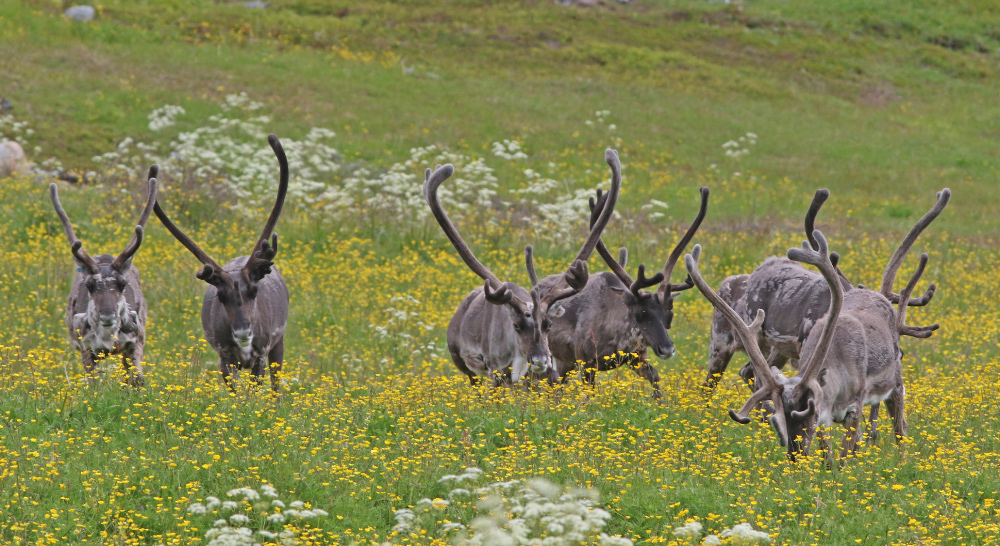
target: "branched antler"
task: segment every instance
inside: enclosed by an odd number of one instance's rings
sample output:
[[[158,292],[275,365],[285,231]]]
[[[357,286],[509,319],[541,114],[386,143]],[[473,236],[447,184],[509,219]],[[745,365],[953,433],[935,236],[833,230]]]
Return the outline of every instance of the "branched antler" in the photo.
[[[949,202],[951,195],[950,189],[946,188],[937,193],[937,202],[911,229],[890,259],[884,271],[880,291],[891,303],[899,303],[901,297],[891,290],[897,273],[904,260],[906,255],[921,233],[927,227],[939,216]],[[915,300],[910,300],[907,306],[922,306],[927,304],[934,295],[936,286],[932,283],[923,296]]]
[[[900,334],[920,338],[928,338],[940,327],[939,324],[933,324],[929,326],[914,326],[906,325],[905,322],[907,307],[912,305],[912,301],[909,297],[923,273],[929,258],[927,252],[921,254],[920,261],[917,269],[903,290],[900,294],[897,316],[897,328]]]
[[[689,275],[699,290],[729,322],[741,340],[749,355],[756,380],[759,386],[757,390],[738,412],[729,410],[730,417],[741,424],[750,423],[749,415],[753,408],[760,402],[770,398],[774,404],[775,412],[771,417],[782,447],[788,444],[788,429],[784,412],[784,403],[782,394],[785,387],[774,378],[765,358],[759,347],[758,339],[765,316],[764,310],[758,310],[757,315],[750,325],[745,324],[738,314],[711,288],[701,275],[698,262],[701,254],[701,245],[695,245],[692,253],[685,256],[685,262]]]

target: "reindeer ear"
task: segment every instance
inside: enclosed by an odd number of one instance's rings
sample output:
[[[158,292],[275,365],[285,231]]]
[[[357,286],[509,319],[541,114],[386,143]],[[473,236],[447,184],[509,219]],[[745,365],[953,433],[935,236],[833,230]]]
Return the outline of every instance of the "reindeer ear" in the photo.
[[[616,294],[620,295],[626,292],[626,289],[623,287],[612,286],[608,286],[609,289]]]
[[[565,312],[565,308],[561,305],[556,305],[548,310],[547,315],[550,318],[558,318],[563,316]]]
[[[825,379],[828,369],[824,367],[820,371],[817,376],[817,381],[821,387],[826,387],[826,379]]]

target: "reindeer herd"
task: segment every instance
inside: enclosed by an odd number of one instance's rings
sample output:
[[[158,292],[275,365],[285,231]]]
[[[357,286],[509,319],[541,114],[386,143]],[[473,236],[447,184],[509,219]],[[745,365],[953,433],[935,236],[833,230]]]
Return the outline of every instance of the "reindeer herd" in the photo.
[[[426,170],[423,191],[431,212],[462,260],[484,282],[463,298],[447,328],[447,345],[455,366],[475,385],[486,379],[494,386],[511,386],[523,380],[562,383],[578,368],[586,384],[594,385],[596,372],[626,364],[651,383],[656,398],[660,398],[659,376],[646,356],[649,349],[664,360],[676,354],[670,335],[675,294],[695,287],[714,305],[706,387],[714,389],[736,351],[750,357],[739,373],[753,393],[739,411],[729,410],[730,417],[746,425],[755,407],[763,412],[791,459],[810,452],[814,440],[833,458],[824,428],[839,422],[846,428],[840,458],[853,453],[861,436],[862,409],[871,405],[869,436],[874,441],[880,403],[885,403],[898,441],[907,436],[900,336],[928,338],[939,326],[907,326],[906,308],[927,305],[936,292],[933,283],[920,298],[911,297],[929,259],[926,253],[901,293],[892,292],[896,274],[920,233],[943,211],[950,198],[950,189],[939,191],[936,204],[912,228],[887,263],[878,291],[852,284],[838,266],[839,257],[814,222],[830,192],[818,190],[805,216],[806,241],[783,257],[768,257],[751,273],[727,277],[715,292],[700,273],[701,245],[684,256],[688,277],[680,284],[671,283],[673,270],[707,215],[709,188],[700,188],[701,206],[693,223],[669,255],[662,270],[647,278],[644,264],[638,266],[635,279],[626,271],[628,251],[622,247],[616,260],[601,240],[622,191],[621,165],[617,152],[609,148],[604,155],[612,173],[610,189],[590,199],[589,234],[567,270],[540,279],[535,269],[532,245],[525,248],[525,264],[531,287],[502,281],[478,260],[447,215],[438,196],[439,187],[455,172],[452,164]],[[257,384],[269,370],[273,389],[278,392],[289,306],[288,288],[274,264],[279,239],[274,230],[284,204],[289,178],[289,165],[277,136],[267,137],[280,165],[279,186],[274,206],[250,254],[219,265],[168,217],[157,200],[157,166],[150,168],[146,201],[131,241],[117,258],[106,254],[93,259],[85,251],[59,201],[56,183],[50,186],[50,195],[69,242],[77,270],[68,301],[66,322],[73,347],[80,351],[87,372],[93,373],[98,359],[119,355],[131,386],[141,386],[147,307],[132,258],[142,242],[150,212],[203,264],[196,277],[208,283],[202,307],[203,334],[219,355],[219,369],[226,385],[233,389],[232,373],[247,368]],[[610,271],[590,275],[587,263],[595,249]],[[797,372],[791,377],[781,371],[787,362]]]

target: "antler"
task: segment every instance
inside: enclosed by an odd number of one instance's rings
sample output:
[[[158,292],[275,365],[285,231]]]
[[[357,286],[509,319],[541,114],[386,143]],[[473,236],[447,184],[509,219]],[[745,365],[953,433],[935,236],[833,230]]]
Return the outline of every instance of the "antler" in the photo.
[[[242,270],[243,276],[252,282],[258,282],[270,272],[278,247],[278,236],[273,231],[282,210],[288,186],[289,176],[289,168],[287,158],[279,139],[275,134],[269,134],[268,142],[277,158],[280,166],[279,188],[275,203],[259,238]]]
[[[805,232],[810,245],[813,250],[818,250],[818,243],[813,233],[815,229],[814,225],[816,216],[823,205],[829,197],[830,193],[828,189],[819,189],[816,192],[805,217]],[[831,261],[838,275],[842,280],[842,285],[845,291],[852,290],[853,286],[838,266],[839,256],[835,253],[831,253]]]
[[[784,386],[775,379],[758,344],[758,336],[766,314],[762,309],[758,311],[755,318],[748,327],[738,315],[706,282],[700,273],[698,261],[701,253],[701,245],[695,245],[692,253],[685,256],[685,262],[689,275],[699,290],[727,319],[735,331],[749,355],[754,372],[755,380],[759,386],[757,390],[738,412],[729,411],[730,417],[741,424],[750,423],[749,414],[758,403],[770,397],[776,410],[772,416],[775,428],[778,432],[781,445],[787,445],[787,425],[783,408],[784,404],[782,396]]]
[[[916,271],[901,293],[897,315],[897,328],[900,334],[921,338],[928,338],[940,327],[938,323],[928,326],[918,327],[910,326],[905,324],[906,312],[908,306],[913,305],[909,297],[919,279],[922,275],[928,261],[928,255],[926,252],[921,254],[919,265]]]
[[[830,287],[831,293],[831,301],[821,336],[808,360],[800,364],[800,375],[802,379],[793,393],[793,399],[797,401],[806,388],[812,388],[812,381],[817,380],[830,345],[839,317],[843,302],[843,287],[836,269],[831,260],[827,241],[820,230],[814,230],[812,235],[817,244],[817,250],[813,250],[810,241],[804,241],[801,249],[792,248],[787,251],[787,257],[795,261],[813,265],[818,268]]]
[[[517,298],[509,288],[485,266],[477,259],[445,212],[438,196],[437,191],[441,184],[454,173],[454,167],[450,163],[443,166],[438,165],[433,172],[428,168],[425,172],[425,180],[423,188],[425,198],[435,218],[451,243],[468,267],[485,281],[485,298],[492,303],[498,304],[511,303],[523,314],[530,315],[529,302]]]
[[[153,210],[155,214],[160,221],[176,239],[192,253],[204,266],[196,275],[199,279],[214,285],[224,281],[228,276],[220,266],[211,258],[189,237],[177,226],[172,222],[160,206],[157,199],[154,204]]]
[[[141,213],[135,228],[135,232],[131,240],[124,250],[116,258],[112,264],[112,268],[121,273],[123,273],[130,263],[133,256],[142,243],[145,225],[155,204],[158,191],[158,183],[156,177],[158,173],[158,166],[154,164],[150,168],[147,180],[148,187],[147,194],[147,202]]]
[[[98,272],[98,267],[91,257],[82,249],[82,242],[76,237],[71,223],[67,215],[62,206],[58,196],[58,187],[56,183],[52,183],[49,187],[51,199],[56,212],[62,223],[65,235],[71,246],[71,251],[74,257],[81,268],[87,269],[88,273],[95,274]]]
[[[598,253],[618,279],[626,286],[632,286],[634,281],[624,268],[627,262],[627,249],[623,246],[619,252],[619,260],[615,261],[607,248],[600,238],[595,246]],[[601,189],[597,189],[596,197],[590,197],[589,202],[591,212],[590,225],[592,229],[603,210],[607,194],[603,194]]]
[[[611,218],[619,196],[622,181],[620,160],[617,151],[607,148],[605,154],[605,159],[612,172],[611,186],[605,198],[598,217],[592,224],[590,234],[576,257],[563,276],[563,285],[552,290],[540,301],[539,309],[543,314],[546,309],[557,301],[574,295],[585,287],[589,278],[587,262],[593,251],[601,242],[601,235]]]
[[[910,230],[898,248],[890,259],[884,271],[880,292],[884,296],[892,303],[900,303],[899,295],[895,294],[892,290],[896,275],[906,255],[920,234],[932,221],[938,217],[950,200],[951,194],[950,189],[946,188],[937,193],[937,202]],[[934,295],[936,287],[933,282],[923,296],[914,301],[909,301],[908,306],[919,306],[926,305]]]
[[[533,288],[538,284],[538,278],[535,269],[533,261],[533,248],[530,244],[525,247],[525,254],[526,268]]]
[[[660,297],[661,301],[665,301],[666,296],[673,292],[678,292],[692,288],[693,284],[689,276],[684,284],[673,287],[670,282],[672,271],[676,263],[690,241],[700,226],[706,214],[708,205],[709,191],[708,187],[700,187],[701,201],[699,212],[695,220],[685,234],[672,251],[665,264],[662,272],[663,276],[663,280],[658,288],[657,293]]]

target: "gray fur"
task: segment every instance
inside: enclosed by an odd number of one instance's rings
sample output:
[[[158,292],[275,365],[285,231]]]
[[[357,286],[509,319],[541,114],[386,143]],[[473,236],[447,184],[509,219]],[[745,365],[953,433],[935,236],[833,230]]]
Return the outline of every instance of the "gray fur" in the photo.
[[[111,327],[104,327],[99,318],[99,307],[86,285],[89,274],[79,271],[75,275],[67,305],[66,323],[72,346],[80,352],[86,371],[94,373],[97,361],[112,355],[121,355],[123,368],[128,371],[130,384],[138,386],[144,382],[142,363],[146,336],[145,325],[148,311],[146,301],[142,293],[138,269],[130,264],[123,277],[126,283],[123,290],[108,286],[105,291],[104,282],[114,283],[115,273],[111,266],[115,258],[109,255],[101,255],[93,259],[99,269],[98,289],[106,292],[110,304],[114,306],[115,324]]]
[[[206,339],[219,355],[219,369],[227,383],[231,374],[238,369],[249,369],[256,381],[262,378],[265,370],[269,370],[274,390],[278,390],[277,375],[281,368],[283,359],[283,344],[289,308],[289,296],[285,282],[277,267],[272,266],[269,273],[258,282],[256,297],[249,301],[244,300],[243,311],[253,333],[249,351],[243,350],[234,338],[232,323],[218,295],[218,288],[208,285],[203,301],[201,320]],[[236,281],[238,291],[243,289],[241,271],[250,256],[242,256],[229,261],[222,269]]]

